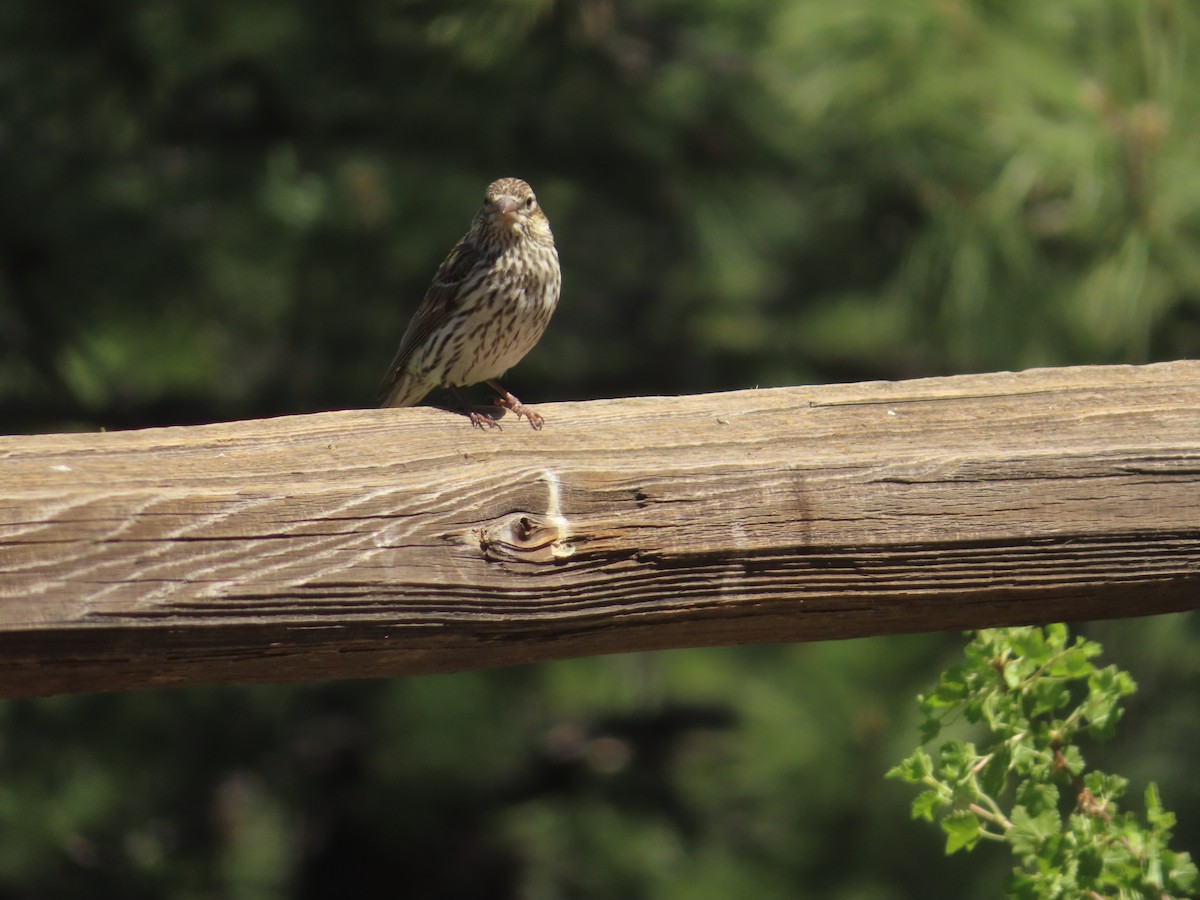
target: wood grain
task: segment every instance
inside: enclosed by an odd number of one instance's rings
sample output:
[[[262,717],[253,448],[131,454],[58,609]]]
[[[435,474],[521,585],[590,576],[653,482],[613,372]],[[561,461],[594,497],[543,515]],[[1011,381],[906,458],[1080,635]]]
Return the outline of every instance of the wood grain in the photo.
[[[1087,367],[919,380],[541,405],[547,426],[539,433],[507,416],[503,430],[476,431],[460,416],[438,409],[361,410],[186,428],[0,438],[0,695],[18,696],[170,685],[363,677],[455,670],[642,649],[802,640],[1169,612],[1200,606],[1200,362],[1178,362],[1139,367]]]

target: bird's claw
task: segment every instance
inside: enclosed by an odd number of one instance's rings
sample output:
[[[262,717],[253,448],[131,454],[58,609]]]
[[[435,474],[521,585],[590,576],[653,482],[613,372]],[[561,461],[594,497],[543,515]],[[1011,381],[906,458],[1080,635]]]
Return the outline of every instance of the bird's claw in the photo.
[[[519,419],[523,417],[527,419],[534,430],[541,430],[544,423],[543,417],[539,414],[525,406],[511,394],[495,398],[495,404],[510,411]]]
[[[502,429],[500,423],[490,416],[476,411],[470,411],[469,418],[473,426],[485,431],[487,428]]]

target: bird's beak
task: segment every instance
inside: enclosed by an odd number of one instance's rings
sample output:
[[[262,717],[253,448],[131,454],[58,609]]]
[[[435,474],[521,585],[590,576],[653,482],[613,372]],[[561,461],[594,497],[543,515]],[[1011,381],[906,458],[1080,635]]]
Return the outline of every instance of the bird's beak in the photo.
[[[516,223],[519,204],[514,198],[503,196],[497,199],[496,204],[497,216],[500,222],[507,225],[511,225]]]

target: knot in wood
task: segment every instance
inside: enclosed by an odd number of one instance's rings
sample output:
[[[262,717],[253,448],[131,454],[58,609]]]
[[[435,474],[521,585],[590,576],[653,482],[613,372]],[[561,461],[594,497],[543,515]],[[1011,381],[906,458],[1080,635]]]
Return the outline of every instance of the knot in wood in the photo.
[[[513,560],[542,563],[570,557],[575,551],[574,546],[568,542],[569,532],[566,519],[560,516],[543,517],[532,513],[514,513],[476,531],[479,539],[479,545],[485,557],[491,560]]]

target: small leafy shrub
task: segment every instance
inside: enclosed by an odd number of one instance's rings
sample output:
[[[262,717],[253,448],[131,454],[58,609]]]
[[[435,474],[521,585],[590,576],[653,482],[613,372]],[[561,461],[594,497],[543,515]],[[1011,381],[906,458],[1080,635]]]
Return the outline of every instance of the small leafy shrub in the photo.
[[[922,789],[912,804],[912,818],[938,822],[946,835],[946,854],[972,849],[982,840],[1008,843],[1016,860],[1008,892],[1015,898],[1168,898],[1192,896],[1198,873],[1188,854],[1168,849],[1175,817],[1163,807],[1153,782],[1145,789],[1145,822],[1117,805],[1127,789],[1127,779],[1088,768],[1078,742],[1083,738],[1110,739],[1121,716],[1121,700],[1137,689],[1131,676],[1113,666],[1099,668],[1092,662],[1102,651],[1100,644],[1077,637],[1071,642],[1065,625],[978,630],[966,648],[964,662],[943,673],[934,692],[918,697],[923,714],[922,745],[936,739],[945,726],[960,719],[988,730],[982,745],[960,739],[943,742],[935,759],[921,747],[887,774]]]

